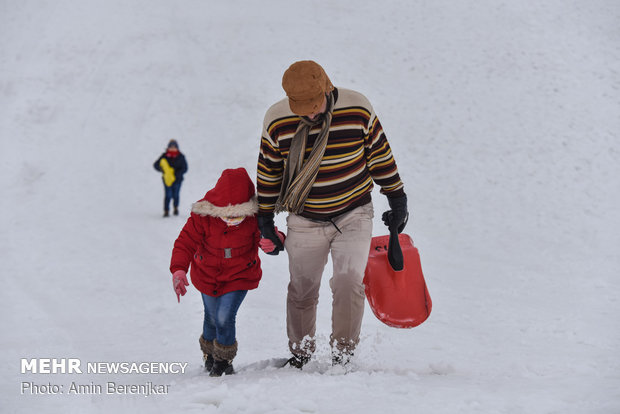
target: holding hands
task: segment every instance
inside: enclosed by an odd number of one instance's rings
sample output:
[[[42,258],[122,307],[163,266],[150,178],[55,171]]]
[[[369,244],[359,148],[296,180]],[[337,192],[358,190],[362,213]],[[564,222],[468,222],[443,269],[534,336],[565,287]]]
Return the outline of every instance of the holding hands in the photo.
[[[259,243],[259,247],[266,253],[272,255],[278,255],[279,251],[283,250],[283,245],[285,240],[285,236],[283,232],[279,231],[277,227],[274,227],[274,232],[277,236],[280,242],[282,247],[278,247],[271,239],[267,238],[261,236],[260,242]]]
[[[270,255],[278,255],[280,251],[284,251],[284,241],[285,237],[283,233],[277,230],[274,223],[274,215],[258,216],[258,224],[261,235],[261,240],[259,245],[264,252]]]

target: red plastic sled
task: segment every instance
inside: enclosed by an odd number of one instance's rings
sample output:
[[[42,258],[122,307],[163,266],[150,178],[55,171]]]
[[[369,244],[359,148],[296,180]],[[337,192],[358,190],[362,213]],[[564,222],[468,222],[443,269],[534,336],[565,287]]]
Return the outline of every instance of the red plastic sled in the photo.
[[[372,238],[369,257],[364,278],[366,296],[373,312],[378,319],[387,325],[398,328],[411,328],[419,325],[429,317],[432,307],[432,302],[423,275],[418,251],[409,235],[402,233],[390,243],[390,236],[380,236]],[[400,262],[400,266],[394,264],[394,254]],[[402,257],[400,257],[397,240],[399,241]],[[388,259],[388,245],[390,249],[390,259]],[[403,270],[393,270],[398,267]]]

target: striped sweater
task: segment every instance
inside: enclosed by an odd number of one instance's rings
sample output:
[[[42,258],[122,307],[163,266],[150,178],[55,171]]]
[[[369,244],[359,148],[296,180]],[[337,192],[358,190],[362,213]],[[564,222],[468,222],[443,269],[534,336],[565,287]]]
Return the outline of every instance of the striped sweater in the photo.
[[[328,219],[370,202],[374,182],[381,187],[381,193],[389,197],[404,196],[403,184],[400,179],[395,161],[380,123],[367,99],[360,93],[350,90],[340,88],[334,90],[335,103],[332,122],[330,126],[327,146],[315,181],[305,204],[302,216],[314,219]],[[288,156],[291,142],[301,118],[290,111],[287,97],[272,106],[265,115],[257,170],[257,191],[260,215],[273,213],[281,187],[284,164]],[[310,130],[305,158],[309,155],[320,129],[320,124]]]

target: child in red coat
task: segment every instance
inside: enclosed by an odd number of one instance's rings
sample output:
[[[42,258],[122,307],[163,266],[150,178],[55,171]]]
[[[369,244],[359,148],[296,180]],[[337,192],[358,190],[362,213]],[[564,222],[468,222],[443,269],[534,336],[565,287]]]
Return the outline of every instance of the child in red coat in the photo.
[[[212,377],[235,373],[231,362],[236,355],[238,347],[235,330],[236,314],[248,291],[257,287],[262,275],[258,251],[260,239],[256,216],[258,208],[254,185],[244,168],[224,170],[215,187],[206,193],[203,199],[193,204],[190,216],[174,244],[170,268],[173,275],[173,285],[178,298],[186,293],[187,280],[186,275],[191,263],[191,282],[201,292],[204,305],[204,317],[203,332],[199,339],[205,362],[205,366]]]

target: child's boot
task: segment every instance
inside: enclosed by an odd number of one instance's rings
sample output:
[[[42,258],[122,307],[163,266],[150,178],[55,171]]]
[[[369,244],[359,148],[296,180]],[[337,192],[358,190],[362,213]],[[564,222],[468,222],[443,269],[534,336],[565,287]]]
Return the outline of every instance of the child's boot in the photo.
[[[237,353],[238,345],[236,341],[231,345],[222,345],[215,340],[213,341],[214,349],[214,362],[213,367],[210,373],[210,376],[215,377],[234,374],[234,370],[232,362]]]
[[[199,339],[200,346],[203,353],[203,357],[205,365],[206,371],[211,372],[214,365],[214,356],[213,358],[214,350],[214,346],[213,341],[208,341],[204,339],[202,334]]]

